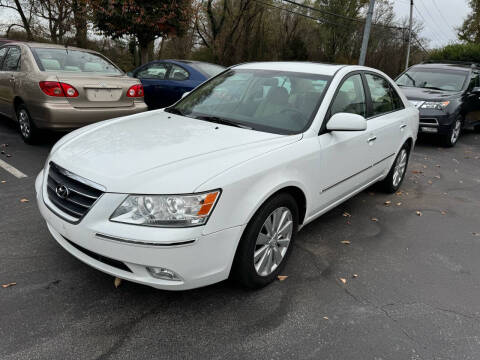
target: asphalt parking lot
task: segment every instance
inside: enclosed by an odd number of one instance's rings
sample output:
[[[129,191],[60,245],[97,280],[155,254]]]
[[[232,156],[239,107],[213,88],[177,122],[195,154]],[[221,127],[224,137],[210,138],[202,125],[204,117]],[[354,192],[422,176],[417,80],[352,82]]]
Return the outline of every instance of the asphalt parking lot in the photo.
[[[296,359],[480,359],[480,134],[466,133],[454,149],[440,148],[432,139],[421,139],[410,161],[407,177],[400,192],[394,195],[385,195],[372,188],[360,194],[306,227],[299,235],[284,275],[289,277],[258,291],[245,290],[227,281],[210,287],[182,292],[167,292],[127,282],[115,289],[113,278],[84,265],[62,249],[49,234],[35,203],[34,182],[56,137],[50,137],[44,145],[30,146],[23,144],[12,123],[2,118],[0,122],[0,144],[8,144],[0,158],[28,176],[18,179],[0,167],[0,284],[16,282],[15,286],[0,289],[0,359]]]

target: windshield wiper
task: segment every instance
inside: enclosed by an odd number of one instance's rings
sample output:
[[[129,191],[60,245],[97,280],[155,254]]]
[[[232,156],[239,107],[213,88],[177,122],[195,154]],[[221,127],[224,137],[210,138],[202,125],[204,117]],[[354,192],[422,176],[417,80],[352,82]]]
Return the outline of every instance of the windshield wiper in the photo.
[[[252,127],[247,126],[231,120],[215,116],[201,115],[197,115],[199,116],[194,116],[195,119],[198,119],[208,121],[214,123],[231,126],[252,130]]]
[[[165,111],[173,114],[182,115],[180,116],[185,116],[185,114],[180,110],[174,107],[169,107],[165,108]]]
[[[416,86],[416,82],[413,78],[412,76],[411,76],[407,73],[405,73],[405,77],[406,76],[412,81],[413,85],[414,88]]]
[[[423,86],[423,88],[428,89],[432,89],[437,90],[444,91],[446,90],[437,87]]]

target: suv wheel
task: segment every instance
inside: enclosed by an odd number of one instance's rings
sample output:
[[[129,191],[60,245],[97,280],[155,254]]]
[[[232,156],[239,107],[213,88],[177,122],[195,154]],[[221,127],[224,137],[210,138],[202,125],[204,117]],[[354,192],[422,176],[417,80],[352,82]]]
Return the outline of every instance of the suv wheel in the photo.
[[[21,104],[17,106],[16,113],[19,126],[20,133],[23,139],[26,143],[30,144],[34,143],[37,139],[38,134],[38,130],[35,126],[33,122],[25,105]]]
[[[232,276],[244,286],[252,288],[260,288],[270,283],[281,273],[292,250],[292,244],[298,229],[298,207],[293,197],[285,192],[274,196],[265,202],[249,222],[239,244],[232,269]]]
[[[445,147],[451,147],[455,146],[459,138],[462,131],[462,122],[461,118],[457,118],[456,120],[449,131],[446,135],[444,135],[443,143]]]
[[[408,164],[410,148],[408,144],[404,144],[400,150],[386,178],[382,180],[381,185],[386,193],[395,193],[400,187],[404,179],[406,172]]]

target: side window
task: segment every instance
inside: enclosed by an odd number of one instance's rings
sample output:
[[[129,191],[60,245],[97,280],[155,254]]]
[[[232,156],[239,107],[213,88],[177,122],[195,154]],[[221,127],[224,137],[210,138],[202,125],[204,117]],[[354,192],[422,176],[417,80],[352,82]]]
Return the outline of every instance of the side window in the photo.
[[[368,87],[370,91],[372,102],[372,112],[371,116],[375,116],[390,112],[396,110],[402,103],[397,94],[390,85],[387,80],[382,77],[370,74],[365,74],[366,79]],[[394,103],[399,100],[399,104]],[[396,94],[397,100],[394,99]]]
[[[393,100],[395,110],[400,110],[405,108],[405,107],[402,100],[396,90],[389,84],[390,89]]]
[[[138,72],[137,71],[136,77],[140,79],[144,78],[147,79],[154,79],[161,80],[165,79],[167,71],[168,71],[168,64],[162,63],[154,63],[150,65],[149,65]]]
[[[174,80],[179,81],[186,80],[189,78],[189,74],[186,70],[179,66],[174,64],[172,64],[172,67],[170,73],[168,77],[169,80]]]
[[[356,74],[351,76],[346,80],[342,84],[332,103],[330,113],[332,115],[342,112],[358,114],[359,115],[366,116],[366,102],[361,74]]]
[[[4,57],[3,67],[2,71],[16,71],[18,70],[20,55],[21,53],[20,48],[16,47],[10,47],[8,52],[5,58]]]
[[[2,65],[5,54],[6,55],[8,48],[9,47],[2,47],[4,48],[0,48],[0,70],[2,70]]]
[[[467,89],[471,90],[475,87],[479,87],[480,86],[479,75],[480,73],[478,71],[474,71],[472,74],[471,80],[470,81],[469,88]]]

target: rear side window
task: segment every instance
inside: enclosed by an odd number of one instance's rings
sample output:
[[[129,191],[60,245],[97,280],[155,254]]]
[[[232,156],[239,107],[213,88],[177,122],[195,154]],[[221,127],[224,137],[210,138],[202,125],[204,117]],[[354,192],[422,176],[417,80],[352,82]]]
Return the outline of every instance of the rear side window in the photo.
[[[71,72],[76,73],[83,72],[101,74],[105,74],[118,75],[123,73],[119,69],[105,58],[97,54],[85,51],[75,50],[71,50],[67,48],[31,48],[38,66],[43,71],[66,72]]]
[[[172,64],[172,67],[168,78],[170,79],[168,80],[175,80],[179,81],[186,80],[189,78],[189,74],[186,70],[179,66],[174,64]]]
[[[7,54],[3,62],[3,66],[2,70],[5,71],[17,71],[18,69],[19,61],[21,53],[21,52],[20,48],[16,47],[9,47],[8,53]]]
[[[161,80],[165,79],[166,75],[168,71],[168,65],[164,63],[152,63],[139,71],[136,75],[137,78],[144,79],[152,79]]]
[[[4,48],[0,48],[0,70],[2,70],[2,65],[5,54],[6,55],[8,48],[6,47],[2,47]]]
[[[360,74],[356,74],[351,76],[344,81],[335,97],[331,107],[330,114],[332,115],[343,112],[346,113],[351,113],[366,116],[366,102],[362,79]]]
[[[371,116],[377,116],[386,113],[401,109],[404,107],[400,97],[387,80],[380,76],[369,74],[365,74],[372,101],[372,112]]]

